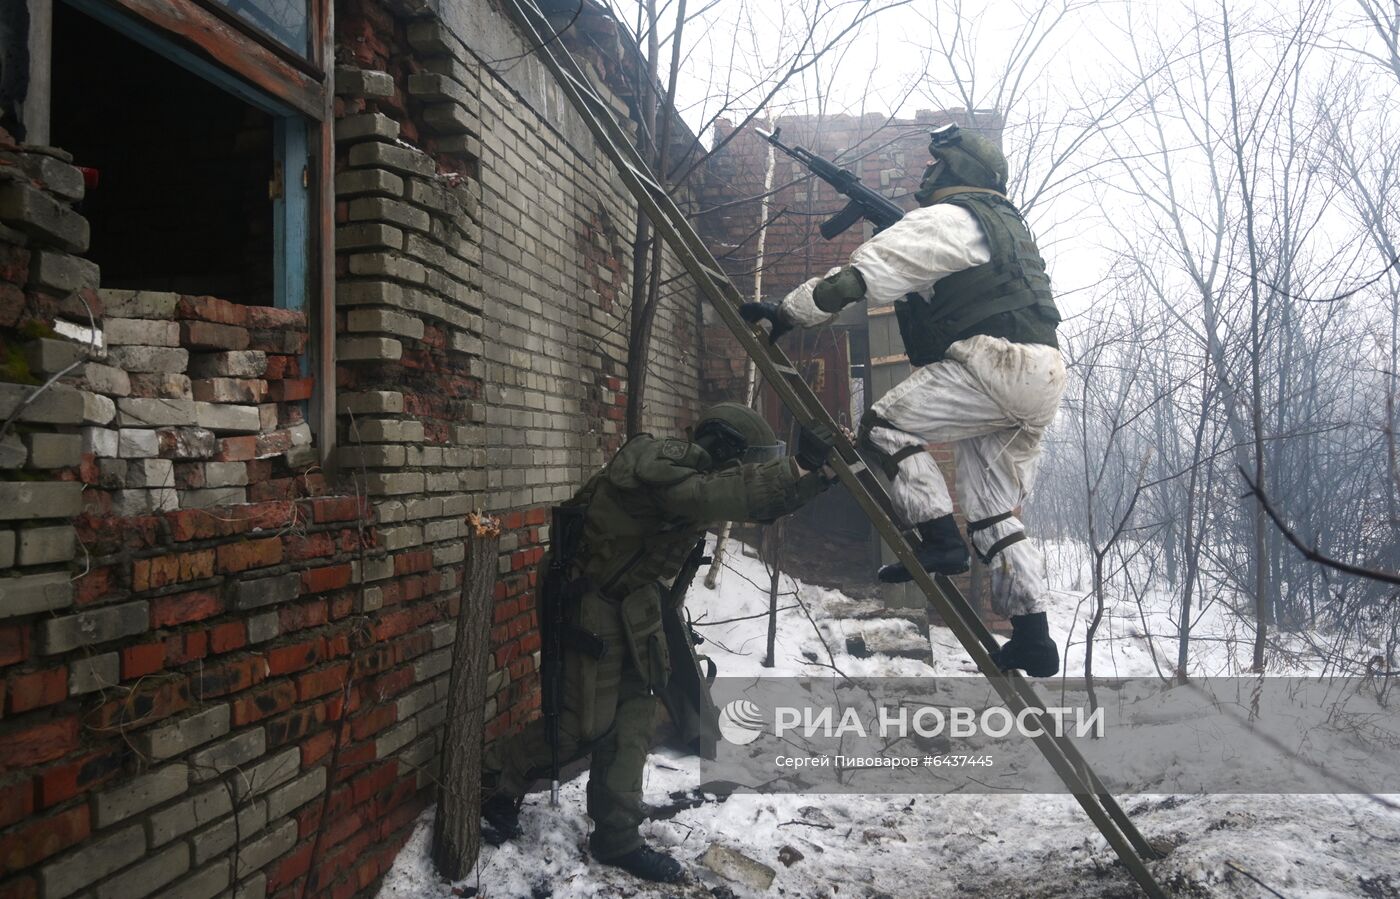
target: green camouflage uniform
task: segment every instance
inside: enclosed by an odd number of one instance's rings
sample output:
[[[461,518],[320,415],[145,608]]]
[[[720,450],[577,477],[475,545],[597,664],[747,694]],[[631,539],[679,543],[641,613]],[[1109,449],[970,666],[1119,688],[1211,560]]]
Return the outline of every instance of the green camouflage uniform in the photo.
[[[669,675],[670,661],[662,626],[663,582],[673,578],[701,534],[723,521],[770,522],[799,508],[826,487],[819,475],[802,475],[789,457],[709,471],[710,458],[703,448],[686,441],[641,435],[626,443],[609,465],[587,483],[574,499],[588,505],[578,562],[590,588],[570,614],[573,621],[608,644],[601,660],[565,647],[563,705],[560,717],[560,757],[564,762],[592,753],[587,802],[595,827],[589,846],[597,859],[616,858],[643,845],[638,828],[643,819],[642,776],[656,718],[657,698]],[[544,720],[538,718],[517,735],[494,743],[485,753],[483,782],[505,796],[523,796],[532,780],[548,774],[551,756]]]

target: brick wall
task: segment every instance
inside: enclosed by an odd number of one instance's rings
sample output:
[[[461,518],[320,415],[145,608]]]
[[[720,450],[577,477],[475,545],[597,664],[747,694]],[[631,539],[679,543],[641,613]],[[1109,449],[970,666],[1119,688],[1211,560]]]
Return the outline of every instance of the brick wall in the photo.
[[[0,443],[0,897],[129,896],[368,896],[432,798],[463,561],[463,516],[476,509],[500,513],[505,527],[494,599],[492,672],[481,710],[494,737],[538,714],[538,640],[532,568],[544,552],[548,505],[566,497],[621,443],[634,204],[534,60],[491,64],[524,48],[500,14],[485,4],[449,4],[440,20],[425,4],[350,0],[337,4],[335,202],[338,458],[323,472],[301,405],[316,386],[301,376],[307,326],[301,314],[103,282],[86,259],[87,224],[73,208],[84,188],[62,151],[19,147],[0,134],[0,421],[53,373],[78,364],[20,415],[14,436]],[[692,292],[677,288],[662,301],[645,423],[657,433],[677,433],[692,421],[698,399],[697,310]],[[624,109],[615,75],[594,56],[598,87]],[[606,22],[588,22],[590,40],[617,38]]]

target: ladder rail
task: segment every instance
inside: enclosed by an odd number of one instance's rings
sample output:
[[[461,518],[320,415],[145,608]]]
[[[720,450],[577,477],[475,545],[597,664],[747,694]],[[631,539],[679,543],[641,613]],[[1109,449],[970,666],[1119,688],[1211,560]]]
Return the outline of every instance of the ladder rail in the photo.
[[[566,49],[540,34],[547,19],[530,0],[505,0],[519,25],[586,125],[654,226],[672,248],[709,302],[801,425],[824,423],[837,437],[830,464],[897,558],[907,570],[1011,711],[1030,714],[1041,734],[1031,738],[1143,890],[1154,899],[1168,896],[1143,862],[1158,856],[1068,738],[1054,736],[1054,728],[1039,715],[1045,706],[1030,683],[1016,672],[1002,672],[989,656],[998,644],[954,584],[941,576],[936,580],[924,570],[891,514],[888,495],[780,348],[769,343],[763,332],[744,321],[737,311],[743,299],[667,191],[658,183],[625,132],[612,117],[612,108],[597,96]],[[575,69],[568,71],[556,55],[557,48]]]

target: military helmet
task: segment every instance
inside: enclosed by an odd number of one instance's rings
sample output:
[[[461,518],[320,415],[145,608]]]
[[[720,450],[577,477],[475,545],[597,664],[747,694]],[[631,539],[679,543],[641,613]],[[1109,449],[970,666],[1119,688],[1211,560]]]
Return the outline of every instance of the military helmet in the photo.
[[[963,131],[954,123],[931,132],[929,150],[935,161],[925,173],[924,179],[916,196],[922,202],[927,202],[934,190],[941,187],[966,186],[1005,192],[1008,173],[1007,162],[1002,152],[992,142],[977,134]]]
[[[766,421],[757,412],[745,405],[733,402],[723,402],[706,409],[701,415],[693,433],[693,441],[709,453],[717,466],[735,461],[746,463],[760,462],[785,455],[786,448]]]

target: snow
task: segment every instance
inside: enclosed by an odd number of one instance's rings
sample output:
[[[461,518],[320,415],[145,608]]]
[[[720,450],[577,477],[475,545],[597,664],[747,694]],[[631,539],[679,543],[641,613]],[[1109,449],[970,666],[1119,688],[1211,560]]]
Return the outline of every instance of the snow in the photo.
[[[383,883],[379,899],[437,899],[471,887],[489,899],[655,896],[946,897],[1120,897],[1138,895],[1132,880],[1072,797],[1063,795],[735,795],[722,801],[715,798],[643,825],[645,839],[687,863],[692,880],[682,887],[650,885],[589,859],[583,776],[563,786],[560,809],[551,809],[544,794],[531,795],[521,812],[526,837],[496,849],[485,845],[474,873],[458,885],[442,882],[427,855],[433,810],[427,811]],[[1125,796],[1121,801],[1148,839],[1174,848],[1151,869],[1174,896],[1400,897],[1400,810],[1400,797],[1235,794]],[[971,662],[948,630],[932,628],[933,665],[907,658],[855,658],[845,651],[848,630],[905,637],[918,632],[912,622],[896,619],[854,623],[829,616],[853,602],[842,593],[783,577],[774,668],[764,668],[768,574],[757,558],[733,551],[714,592],[697,583],[687,600],[691,615],[708,641],[703,647],[725,675],[830,677],[835,669],[849,676],[947,676],[971,673]],[[1148,590],[1141,603],[1113,598],[1095,647],[1095,672],[1102,676],[1154,676],[1176,657],[1171,596]],[[1048,605],[1052,634],[1072,634],[1066,660],[1070,675],[1082,673],[1087,579],[1083,554],[1073,545],[1046,546],[1053,592]],[[1196,613],[1191,674],[1238,674],[1248,667],[1252,633],[1223,603]],[[646,802],[667,807],[697,783],[697,761],[664,749],[651,755],[645,779]],[[717,841],[777,870],[776,880],[763,894],[721,879],[696,862]],[[1292,671],[1314,670],[1303,644],[1287,655]],[[1158,726],[1173,726],[1165,713]]]

